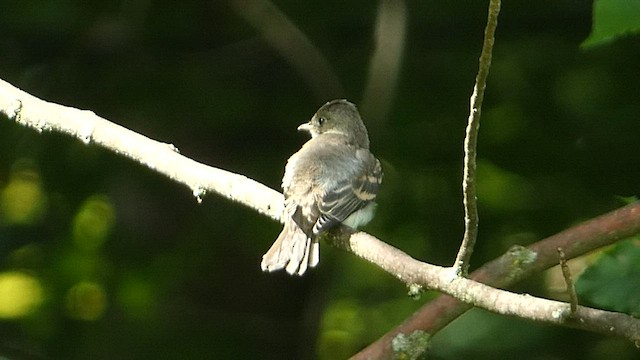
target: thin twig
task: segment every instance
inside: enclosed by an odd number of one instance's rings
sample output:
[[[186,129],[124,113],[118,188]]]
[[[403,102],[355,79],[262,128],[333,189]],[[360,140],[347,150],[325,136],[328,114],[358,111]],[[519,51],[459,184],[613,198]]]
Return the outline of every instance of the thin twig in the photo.
[[[578,300],[572,275],[567,262],[566,256],[562,248],[558,247],[557,249],[559,257],[559,261],[562,271],[563,276],[565,280],[566,285],[568,294],[570,299],[571,311],[572,314],[575,314],[578,306]]]
[[[465,213],[465,231],[459,251],[454,264],[455,273],[460,276],[467,276],[469,264],[477,236],[478,220],[476,178],[476,156],[477,140],[481,110],[486,82],[491,64],[492,52],[496,27],[501,4],[500,0],[490,0],[487,23],[484,34],[483,46],[479,60],[479,68],[473,92],[470,101],[470,112],[467,125],[464,146],[463,191],[463,201]]]

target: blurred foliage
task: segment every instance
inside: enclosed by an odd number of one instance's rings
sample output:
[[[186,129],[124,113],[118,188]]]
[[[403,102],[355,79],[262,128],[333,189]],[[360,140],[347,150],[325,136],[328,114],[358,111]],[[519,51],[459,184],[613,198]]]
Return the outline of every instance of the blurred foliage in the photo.
[[[46,195],[43,191],[41,181],[38,173],[29,160],[20,159],[15,162],[12,168],[6,185],[0,195],[0,202],[2,217],[7,224],[26,225],[32,224],[37,222],[42,214],[46,205]]]
[[[205,195],[199,205],[190,190],[118,155],[49,132],[38,133],[0,118],[0,358],[114,359],[187,358],[334,359],[349,356],[385,333],[436,295],[427,291],[418,301],[411,299],[405,286],[379,269],[346,253],[323,246],[320,266],[303,278],[260,272],[259,260],[279,232],[280,225],[215,195]],[[286,159],[307,139],[294,129],[330,98],[344,96],[362,105],[368,77],[378,3],[360,0],[315,2],[281,1],[273,2],[325,57],[345,93],[325,89],[322,99],[305,77],[265,41],[261,33],[244,20],[243,7],[220,1],[135,1],[21,0],[0,13],[0,78],[43,99],[93,111],[108,119],[157,140],[172,143],[191,158],[248,176],[278,189]],[[621,198],[639,194],[640,160],[638,156],[640,47],[636,36],[624,36],[604,46],[581,50],[579,44],[592,33],[592,8],[589,2],[547,0],[503,3],[479,136],[480,235],[472,266],[477,266],[517,245],[524,245],[624,204]],[[389,113],[373,114],[362,108],[375,154],[382,160],[385,173],[377,215],[367,230],[421,260],[451,265],[463,232],[460,182],[464,131],[486,15],[486,2],[407,2],[407,34],[398,83],[390,90],[383,88],[366,96],[394,99]],[[429,354],[436,359],[515,357],[522,359],[597,359],[609,353],[620,359],[636,357],[636,350],[624,341],[566,329],[545,327],[473,310],[430,339]],[[637,284],[637,274],[623,271],[635,255],[602,255],[603,268],[588,276],[600,288],[604,272],[617,273],[619,282]],[[623,287],[613,287],[600,293],[609,306],[624,306]],[[517,289],[535,294],[545,293],[542,282],[535,278]]]
[[[0,318],[5,319],[9,319],[25,317],[38,308],[42,300],[42,287],[38,279],[23,272],[15,271],[8,271],[0,274],[0,294],[4,294],[0,300]]]

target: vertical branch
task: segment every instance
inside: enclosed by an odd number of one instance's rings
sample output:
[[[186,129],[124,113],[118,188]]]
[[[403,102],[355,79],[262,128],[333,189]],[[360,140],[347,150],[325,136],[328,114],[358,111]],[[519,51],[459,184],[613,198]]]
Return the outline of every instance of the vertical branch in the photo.
[[[374,35],[375,49],[371,57],[368,74],[368,78],[360,108],[367,121],[367,126],[370,132],[372,127],[379,126],[385,121],[396,93],[396,86],[399,77],[405,44],[408,17],[406,3],[402,0],[381,0],[379,6]]]
[[[572,315],[576,313],[578,305],[578,300],[573,279],[567,261],[564,251],[561,247],[557,248],[558,253],[563,276],[565,280],[566,285],[568,294],[570,299],[571,313]]]
[[[490,0],[487,23],[484,34],[483,46],[479,60],[479,67],[473,92],[470,101],[470,111],[464,144],[465,153],[463,175],[463,201],[465,213],[465,231],[462,243],[454,264],[454,269],[457,275],[466,276],[469,267],[469,263],[477,235],[478,222],[476,176],[476,150],[480,116],[486,83],[491,63],[492,52],[494,41],[494,36],[501,4],[500,0]]]

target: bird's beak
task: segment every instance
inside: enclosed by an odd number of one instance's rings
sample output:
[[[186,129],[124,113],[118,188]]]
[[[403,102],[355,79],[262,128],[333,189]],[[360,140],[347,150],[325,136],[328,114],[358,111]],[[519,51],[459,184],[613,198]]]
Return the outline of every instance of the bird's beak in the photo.
[[[313,128],[310,122],[300,125],[297,129],[299,131],[307,131],[311,133],[311,132]]]

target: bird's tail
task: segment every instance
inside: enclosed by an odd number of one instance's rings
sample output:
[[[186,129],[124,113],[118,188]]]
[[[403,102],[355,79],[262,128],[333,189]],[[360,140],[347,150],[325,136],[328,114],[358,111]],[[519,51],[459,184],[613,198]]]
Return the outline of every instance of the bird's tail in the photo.
[[[263,271],[275,271],[284,268],[290,274],[303,275],[308,267],[315,267],[319,261],[319,245],[317,241],[310,238],[303,232],[293,220],[289,219],[285,223],[283,230],[270,248],[262,258],[261,267]]]

